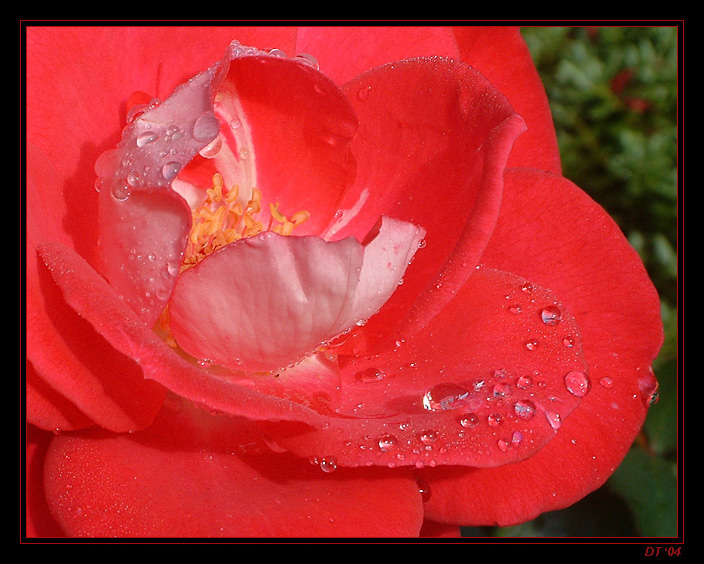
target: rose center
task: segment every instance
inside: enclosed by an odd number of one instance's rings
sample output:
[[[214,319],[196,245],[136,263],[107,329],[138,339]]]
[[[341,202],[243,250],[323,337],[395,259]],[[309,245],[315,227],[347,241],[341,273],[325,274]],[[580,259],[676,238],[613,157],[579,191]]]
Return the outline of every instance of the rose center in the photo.
[[[310,214],[304,210],[296,212],[289,218],[279,211],[278,203],[269,204],[270,218],[266,227],[258,218],[262,208],[261,201],[262,195],[260,190],[253,188],[251,197],[244,206],[239,199],[239,188],[236,184],[227,190],[224,185],[223,175],[217,173],[212,176],[212,187],[206,190],[206,199],[192,211],[192,227],[189,235],[181,272],[196,265],[207,256],[222,247],[241,239],[254,236],[264,231],[271,231],[281,235],[290,235],[294,228],[307,220]]]

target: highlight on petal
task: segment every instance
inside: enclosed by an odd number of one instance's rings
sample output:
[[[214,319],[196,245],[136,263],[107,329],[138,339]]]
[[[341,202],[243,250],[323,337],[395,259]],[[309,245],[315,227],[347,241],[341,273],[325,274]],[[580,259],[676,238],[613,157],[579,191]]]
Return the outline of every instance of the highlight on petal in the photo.
[[[398,286],[424,235],[423,229],[407,223],[385,218],[362,244],[352,237],[330,243],[316,237],[286,237],[270,232],[238,241],[217,251],[180,276],[169,305],[170,332],[180,347],[194,357],[239,370],[258,371],[276,370],[295,364],[324,344],[357,324],[362,324],[383,305]]]

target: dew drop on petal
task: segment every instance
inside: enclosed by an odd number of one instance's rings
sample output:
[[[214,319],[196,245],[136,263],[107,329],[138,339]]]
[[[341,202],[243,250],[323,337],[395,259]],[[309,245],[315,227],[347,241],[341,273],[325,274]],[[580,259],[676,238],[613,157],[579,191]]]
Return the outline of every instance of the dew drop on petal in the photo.
[[[541,318],[543,322],[547,325],[551,325],[553,326],[559,324],[561,320],[561,314],[560,309],[556,306],[548,306],[541,311]]]
[[[128,183],[124,181],[117,181],[113,186],[111,192],[114,198],[119,201],[123,201],[127,200],[130,194],[130,187]]]
[[[532,378],[530,376],[524,375],[518,378],[516,382],[516,386],[521,389],[528,389],[532,386],[533,382]]]
[[[356,373],[355,372],[354,379],[360,382],[367,383],[373,382],[381,380],[385,377],[385,373],[377,368],[371,367]]]
[[[584,397],[588,392],[590,388],[590,381],[586,374],[580,371],[570,371],[565,377],[565,384],[569,392],[578,397]]]
[[[466,413],[461,416],[459,421],[461,426],[467,428],[471,428],[476,426],[479,422],[479,417],[474,413]]]
[[[467,389],[452,383],[443,383],[435,386],[423,395],[423,405],[426,410],[435,411],[441,411],[455,409],[462,404],[462,400],[466,399],[469,393]]]
[[[180,163],[176,162],[170,162],[165,164],[162,168],[162,175],[166,181],[171,181],[177,176],[181,169]]]
[[[319,464],[320,468],[325,472],[330,473],[337,469],[337,460],[333,457],[324,457],[320,459]]]
[[[516,416],[520,419],[525,420],[529,420],[533,418],[535,414],[536,410],[535,404],[529,400],[519,400],[514,406],[514,412]]]
[[[599,380],[600,385],[605,388],[609,389],[613,387],[613,382],[612,378],[608,377],[604,377]]]
[[[498,427],[503,421],[501,414],[497,413],[493,413],[488,416],[487,421],[490,426],[494,427]]]
[[[137,136],[136,143],[138,147],[142,147],[155,142],[158,138],[157,134],[153,132],[144,132]]]
[[[216,137],[220,130],[220,123],[217,117],[210,113],[205,113],[196,120],[193,129],[193,137],[198,141],[205,141],[210,142]]]
[[[378,443],[379,447],[382,451],[386,451],[393,450],[397,445],[397,438],[392,435],[384,435],[379,439]]]
[[[430,499],[431,492],[430,491],[430,487],[426,481],[418,479],[417,483],[419,492],[424,503]]]
[[[526,349],[533,351],[537,350],[539,343],[537,340],[533,339],[528,341],[525,344]]]
[[[556,430],[561,426],[561,418],[559,414],[554,412],[548,412],[550,411],[546,412],[546,416],[551,427]]]
[[[430,445],[436,441],[437,437],[437,433],[434,431],[425,431],[421,433],[420,438],[421,442],[426,445]]]

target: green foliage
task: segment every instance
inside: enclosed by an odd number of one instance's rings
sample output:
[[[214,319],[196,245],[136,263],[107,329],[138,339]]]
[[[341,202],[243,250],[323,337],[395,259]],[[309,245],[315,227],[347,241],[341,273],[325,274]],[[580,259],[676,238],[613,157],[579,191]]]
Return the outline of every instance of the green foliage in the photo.
[[[676,537],[677,533],[677,253],[677,175],[678,29],[674,27],[530,27],[522,30],[546,89],[558,137],[564,175],[587,192],[611,214],[639,253],[661,297],[666,342],[654,366],[660,385],[660,400],[651,409],[642,434],[608,484],[568,509],[552,512],[517,527],[462,530],[466,536],[526,537],[587,536],[615,537],[624,536]]]

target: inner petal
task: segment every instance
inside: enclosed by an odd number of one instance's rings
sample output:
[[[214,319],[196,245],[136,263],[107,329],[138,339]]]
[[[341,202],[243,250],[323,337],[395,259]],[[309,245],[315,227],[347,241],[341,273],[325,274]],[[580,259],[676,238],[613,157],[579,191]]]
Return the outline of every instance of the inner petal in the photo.
[[[269,231],[226,245],[180,275],[169,306],[170,331],[178,345],[191,356],[235,369],[266,372],[292,366],[332,339],[358,324],[363,323],[385,303],[399,284],[424,235],[424,230],[408,223],[385,219],[363,244],[351,237],[331,243],[317,237],[288,237]]]

